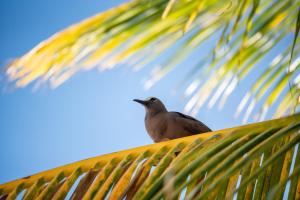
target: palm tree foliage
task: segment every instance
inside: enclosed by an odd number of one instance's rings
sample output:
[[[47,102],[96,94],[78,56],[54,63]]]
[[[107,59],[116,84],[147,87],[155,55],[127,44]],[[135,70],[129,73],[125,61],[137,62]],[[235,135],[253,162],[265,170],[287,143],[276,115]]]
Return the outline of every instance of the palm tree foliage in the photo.
[[[160,199],[175,199],[179,197],[187,199],[231,199],[235,198],[240,199],[281,199],[285,197],[289,199],[300,199],[300,149],[299,145],[300,139],[300,114],[289,117],[228,129],[178,139],[114,153],[88,159],[53,169],[0,185],[0,199],[13,199],[17,197],[25,199],[63,199],[67,196],[71,199]]]
[[[269,110],[275,103],[277,108],[276,117],[295,112],[299,108],[300,96],[299,52],[300,46],[297,38],[300,25],[299,8],[300,0],[226,0],[222,1],[212,0],[134,0],[97,15],[70,27],[42,42],[29,52],[9,65],[7,71],[9,78],[14,81],[17,87],[23,87],[37,79],[39,84],[49,81],[52,87],[56,87],[79,71],[98,67],[103,70],[112,68],[120,64],[130,64],[135,69],[154,64],[159,60],[160,66],[154,68],[145,86],[150,87],[174,68],[182,63],[197,60],[196,64],[189,63],[191,73],[185,78],[189,85],[185,92],[190,98],[184,110],[195,115],[202,105],[207,102],[210,107],[214,105],[219,100],[221,108],[225,103],[228,97],[237,86],[240,81],[250,76],[251,72],[255,71],[255,78],[250,79],[251,84],[237,109],[236,114],[245,113],[244,120],[247,120],[255,108],[259,111],[255,118],[262,120]],[[208,48],[205,41],[209,41],[213,46]]]

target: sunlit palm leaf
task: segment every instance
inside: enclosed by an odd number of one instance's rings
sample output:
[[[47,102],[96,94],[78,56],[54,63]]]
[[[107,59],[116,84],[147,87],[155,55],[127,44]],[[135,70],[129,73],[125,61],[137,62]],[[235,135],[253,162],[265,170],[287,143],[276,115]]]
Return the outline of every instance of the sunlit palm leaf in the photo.
[[[258,110],[258,114],[255,115],[257,120],[263,120],[272,106],[280,104],[275,116],[294,112],[299,109],[300,85],[299,71],[300,59],[300,49],[298,37],[299,29],[299,12],[300,0],[250,0],[236,1],[194,0],[190,1],[182,0],[178,1],[174,0],[135,0],[90,18],[59,33],[40,44],[21,58],[17,59],[8,66],[7,73],[10,79],[15,81],[17,87],[23,87],[35,80],[42,82],[49,81],[52,87],[56,87],[79,71],[97,67],[103,70],[112,68],[122,63],[132,65],[135,70],[153,63],[157,64],[144,87],[149,88],[177,66],[192,59],[199,59],[198,64],[190,66],[195,81],[188,77],[191,86],[186,88],[190,99],[186,106],[185,111],[195,115],[206,102],[212,108],[218,101],[220,109],[224,106],[228,98],[241,81],[254,74],[257,80],[248,80],[253,84],[239,105],[236,116],[243,112],[245,122]],[[203,70],[199,69],[205,69],[205,78],[203,78]],[[206,41],[211,41],[207,47]],[[199,80],[203,82],[201,86]]]
[[[289,117],[228,129],[178,139],[96,157],[53,169],[0,185],[0,199],[13,199],[17,198],[32,199],[65,199],[67,195],[74,199],[161,199],[175,199],[179,197],[187,199],[253,199],[281,199],[285,198],[300,199],[300,146],[300,114]]]

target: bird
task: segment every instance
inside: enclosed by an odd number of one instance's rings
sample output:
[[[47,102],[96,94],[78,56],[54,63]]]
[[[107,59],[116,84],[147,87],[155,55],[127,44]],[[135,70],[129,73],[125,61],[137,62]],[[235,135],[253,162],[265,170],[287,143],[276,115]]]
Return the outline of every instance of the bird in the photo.
[[[149,135],[155,143],[166,141],[179,138],[193,135],[212,131],[208,126],[196,119],[190,116],[183,114],[179,112],[169,112],[166,108],[162,101],[155,97],[150,97],[144,100],[137,99],[133,99],[133,101],[137,102],[145,107],[146,113],[144,123],[145,121],[145,127]]]

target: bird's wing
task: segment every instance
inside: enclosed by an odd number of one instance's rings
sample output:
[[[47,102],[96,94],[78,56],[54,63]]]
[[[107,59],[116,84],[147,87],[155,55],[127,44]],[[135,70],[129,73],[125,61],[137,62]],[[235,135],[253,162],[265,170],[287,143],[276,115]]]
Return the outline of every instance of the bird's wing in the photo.
[[[188,115],[182,114],[184,113],[176,112],[171,112],[174,113],[180,116],[180,117],[188,119],[202,123],[200,121]]]
[[[190,116],[183,114],[179,112],[170,112],[176,117],[176,121],[178,121],[178,123],[182,124],[184,129],[189,132],[194,134],[205,133],[203,132],[208,132],[212,131],[211,129],[204,124],[198,120]]]

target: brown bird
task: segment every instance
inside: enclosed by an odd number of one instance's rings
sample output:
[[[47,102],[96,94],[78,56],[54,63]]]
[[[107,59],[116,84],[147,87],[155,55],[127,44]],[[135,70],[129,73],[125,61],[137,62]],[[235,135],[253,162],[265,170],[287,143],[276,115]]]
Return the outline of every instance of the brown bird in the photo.
[[[168,112],[166,108],[162,102],[158,98],[150,97],[145,100],[133,99],[144,106],[146,111],[145,122],[145,126],[148,133],[154,142],[159,142],[188,136],[212,131],[211,129],[201,122],[194,118],[190,116],[183,114],[179,112]]]

